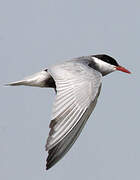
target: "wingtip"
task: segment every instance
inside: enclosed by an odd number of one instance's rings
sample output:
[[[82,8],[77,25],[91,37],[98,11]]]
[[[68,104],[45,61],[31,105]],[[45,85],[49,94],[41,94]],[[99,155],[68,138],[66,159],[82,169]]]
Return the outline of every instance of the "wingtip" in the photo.
[[[46,170],[47,172],[50,168],[46,163]]]
[[[49,169],[47,165],[46,166],[46,171],[48,171],[48,169]]]
[[[46,159],[46,171],[48,171],[52,166],[49,160],[50,157],[49,154],[48,155],[47,159]],[[48,147],[46,142],[45,149],[46,151],[49,151]],[[49,152],[48,153],[49,153]]]
[[[48,158],[46,161],[46,171],[47,171],[55,164],[52,164],[52,163],[48,161]]]
[[[56,163],[47,161],[46,166],[46,171],[47,171],[54,166],[54,164]]]

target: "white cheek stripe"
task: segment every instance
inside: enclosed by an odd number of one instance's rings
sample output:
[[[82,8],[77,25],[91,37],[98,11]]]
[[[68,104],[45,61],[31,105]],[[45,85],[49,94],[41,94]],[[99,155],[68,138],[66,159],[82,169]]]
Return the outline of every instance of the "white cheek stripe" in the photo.
[[[117,66],[112,65],[101,60],[95,57],[92,57],[95,62],[97,63],[100,70],[100,71],[104,72],[108,72],[108,73],[116,70],[115,66],[116,67]]]

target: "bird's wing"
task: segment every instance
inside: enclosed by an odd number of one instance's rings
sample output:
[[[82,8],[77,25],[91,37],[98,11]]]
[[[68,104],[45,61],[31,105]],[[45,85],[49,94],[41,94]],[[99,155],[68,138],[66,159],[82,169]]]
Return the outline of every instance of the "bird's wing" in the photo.
[[[101,79],[102,75],[100,73],[93,69],[80,63],[69,62],[53,67],[50,72],[55,81],[56,85],[56,89],[57,93],[53,108],[53,115],[52,120],[50,124],[51,129],[47,140],[46,149],[49,154],[47,160],[47,169],[53,166],[57,161],[61,159],[70,148],[75,141],[79,135],[85,123],[89,117],[94,108],[95,107],[100,90],[101,84]]]

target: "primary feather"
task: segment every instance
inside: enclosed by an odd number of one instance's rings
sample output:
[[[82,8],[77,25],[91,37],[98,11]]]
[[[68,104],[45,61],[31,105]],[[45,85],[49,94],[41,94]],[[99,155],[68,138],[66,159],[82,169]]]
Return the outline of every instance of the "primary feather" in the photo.
[[[93,110],[95,106],[99,92],[101,84],[101,79],[102,75],[98,72],[77,62],[77,63],[72,62],[68,62],[51,68],[50,73],[54,80],[55,80],[57,93],[53,108],[53,112],[52,119],[50,126],[51,129],[47,140],[46,149],[50,152],[47,161],[47,169],[53,165],[64,156],[64,155],[69,149],[75,141],[80,133],[86,121]]]

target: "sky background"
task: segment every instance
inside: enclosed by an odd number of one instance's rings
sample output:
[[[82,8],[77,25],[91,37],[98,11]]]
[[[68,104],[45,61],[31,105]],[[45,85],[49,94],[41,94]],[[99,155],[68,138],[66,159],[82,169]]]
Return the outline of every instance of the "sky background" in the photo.
[[[116,1],[110,0],[103,1],[99,0],[72,0],[68,1],[64,0],[11,0],[0,1],[0,97],[0,179],[5,180],[23,180],[27,179],[42,180],[66,180],[76,179],[85,180],[140,180],[140,119],[139,112],[140,106],[139,102],[140,80],[140,54],[140,1],[136,0],[125,1],[119,0]],[[49,126],[53,101],[55,93],[52,89],[45,89],[29,87],[5,87],[2,85],[11,81],[19,80],[26,76],[47,68],[53,64],[75,57],[93,54],[100,54],[105,53],[110,55],[117,59],[119,63],[133,72],[132,75],[116,72],[104,77],[102,89],[97,105],[94,112],[89,119],[82,133],[72,148],[61,161],[48,171],[45,170],[45,162],[47,155],[44,148],[49,130]]]

